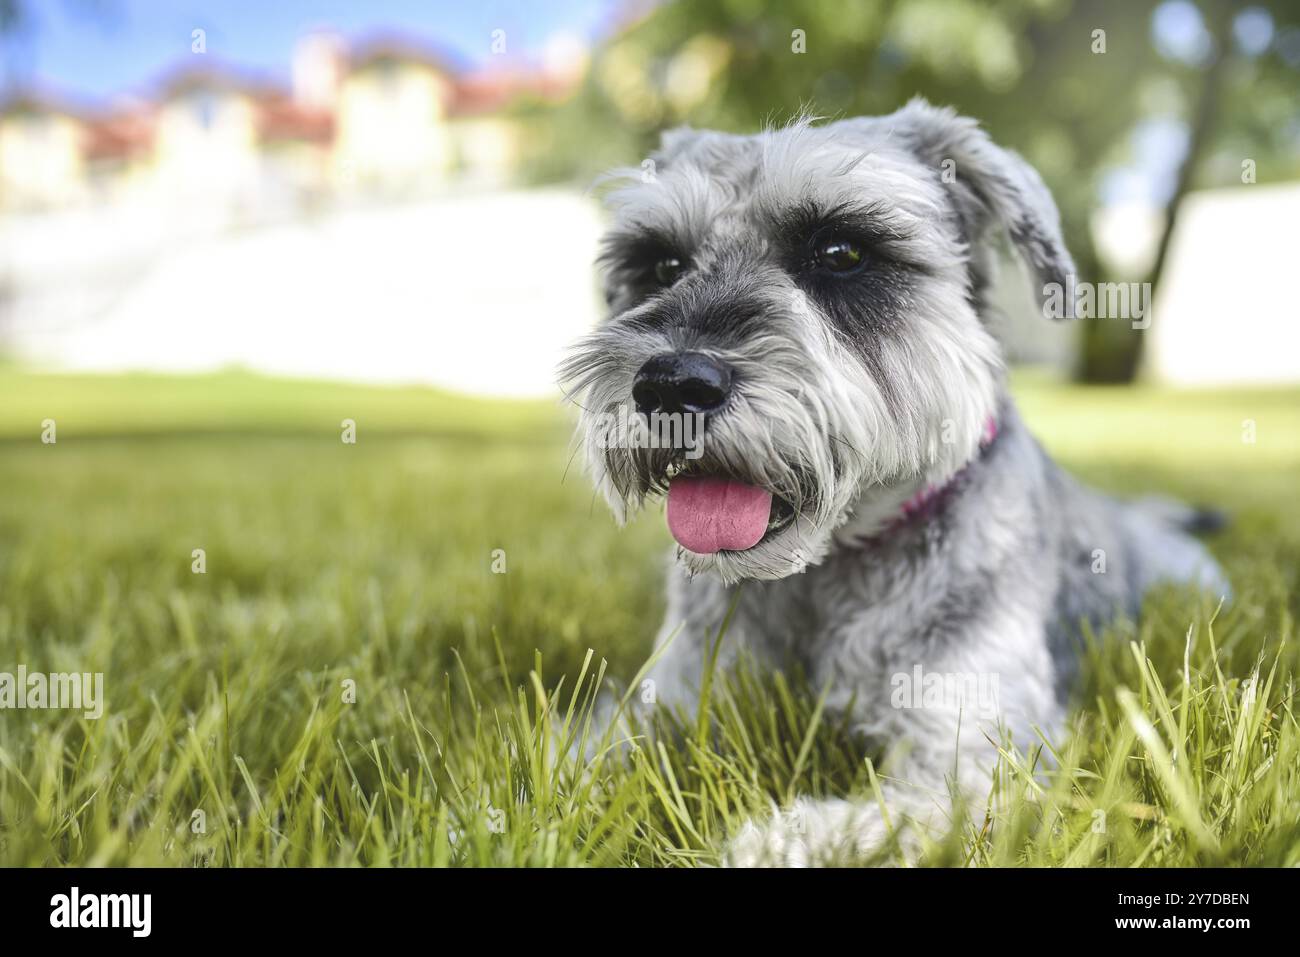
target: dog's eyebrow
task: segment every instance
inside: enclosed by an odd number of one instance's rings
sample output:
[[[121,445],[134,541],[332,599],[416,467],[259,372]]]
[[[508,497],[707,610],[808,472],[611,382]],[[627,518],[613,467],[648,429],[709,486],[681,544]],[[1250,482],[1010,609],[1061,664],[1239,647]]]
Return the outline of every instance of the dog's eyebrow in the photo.
[[[611,228],[601,240],[597,263],[608,266],[627,265],[629,261],[646,259],[653,256],[671,253],[689,256],[690,244],[684,241],[671,230],[641,222],[633,222]]]
[[[772,224],[778,235],[805,240],[820,232],[829,230],[850,234],[873,244],[885,246],[914,238],[914,231],[882,202],[852,202],[825,203],[812,200],[805,201],[775,213]]]

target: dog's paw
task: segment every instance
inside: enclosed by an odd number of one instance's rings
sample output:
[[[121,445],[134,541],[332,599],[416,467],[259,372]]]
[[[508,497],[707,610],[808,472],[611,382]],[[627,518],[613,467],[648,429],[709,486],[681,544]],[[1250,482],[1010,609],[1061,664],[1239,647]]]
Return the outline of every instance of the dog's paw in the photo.
[[[809,867],[848,866],[888,862],[887,856],[891,835],[877,806],[869,803],[838,800],[819,801],[800,799],[790,809],[777,811],[766,821],[750,821],[728,842],[723,855],[723,865],[729,867]]]

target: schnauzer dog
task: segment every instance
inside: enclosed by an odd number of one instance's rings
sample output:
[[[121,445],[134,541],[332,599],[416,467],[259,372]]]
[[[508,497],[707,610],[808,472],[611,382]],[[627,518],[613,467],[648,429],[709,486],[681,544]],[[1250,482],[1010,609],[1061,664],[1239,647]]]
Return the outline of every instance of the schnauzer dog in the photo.
[[[732,837],[725,858],[733,864],[818,864],[871,853],[891,836],[887,821],[935,822],[953,793],[988,795],[997,739],[1033,743],[1036,730],[1061,726],[1084,627],[1137,613],[1143,593],[1155,582],[1191,583],[1225,595],[1228,584],[1204,548],[1191,535],[1203,513],[1168,502],[1121,503],[1082,487],[1059,469],[1029,434],[1010,400],[988,300],[996,236],[1006,234],[1044,293],[1074,273],[1054,202],[1040,178],[1017,154],[996,146],[974,121],[917,100],[890,116],[794,125],[749,136],[682,129],[665,134],[659,151],[610,195],[614,218],[601,256],[610,317],[576,346],[559,373],[582,412],[578,435],[595,481],[620,521],[648,500],[666,496],[669,529],[678,543],[653,677],[660,702],[687,703],[698,689],[711,639],[735,602],[717,663],[724,668],[742,654],[774,666],[796,662],[865,740],[894,754],[883,789],[886,815],[877,801],[807,800]],[[632,417],[687,415],[704,422],[700,446],[692,455],[670,442],[610,442],[610,417],[631,410]]]

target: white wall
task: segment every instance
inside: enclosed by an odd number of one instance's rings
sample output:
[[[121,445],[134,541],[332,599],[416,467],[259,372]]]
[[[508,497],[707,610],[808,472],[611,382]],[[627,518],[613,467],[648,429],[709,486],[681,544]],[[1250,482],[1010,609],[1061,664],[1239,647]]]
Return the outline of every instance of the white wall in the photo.
[[[0,273],[8,274],[12,299],[0,315],[0,347],[46,366],[71,369],[193,371],[236,364],[270,373],[377,382],[418,382],[484,395],[533,396],[555,394],[554,369],[564,347],[596,321],[598,302],[592,268],[600,227],[596,204],[568,191],[486,193],[399,206],[347,210],[249,231],[215,230],[179,237],[168,232],[160,215],[145,211],[72,215],[0,220],[0,245],[10,251]]]
[[[1147,370],[1160,380],[1185,385],[1290,383],[1300,381],[1300,304],[1294,283],[1300,266],[1300,243],[1295,235],[1300,216],[1300,184],[1241,186],[1192,194],[1185,201],[1172,241],[1162,285],[1154,303],[1147,353]]]

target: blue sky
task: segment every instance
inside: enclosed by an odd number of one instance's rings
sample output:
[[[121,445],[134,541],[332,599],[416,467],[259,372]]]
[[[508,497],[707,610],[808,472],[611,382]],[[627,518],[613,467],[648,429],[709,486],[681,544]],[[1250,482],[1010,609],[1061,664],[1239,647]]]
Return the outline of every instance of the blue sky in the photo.
[[[191,31],[204,28],[209,55],[285,79],[294,42],[307,27],[331,26],[348,38],[388,29],[408,33],[438,45],[475,64],[489,56],[492,30],[504,29],[510,56],[537,56],[550,35],[562,30],[587,38],[600,35],[624,4],[612,0],[292,0],[20,0],[28,22],[0,46],[0,79],[7,83],[38,84],[80,99],[100,100],[141,90],[161,72],[190,55]]]

